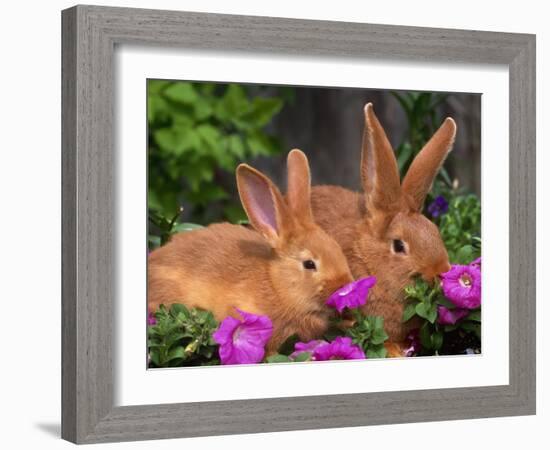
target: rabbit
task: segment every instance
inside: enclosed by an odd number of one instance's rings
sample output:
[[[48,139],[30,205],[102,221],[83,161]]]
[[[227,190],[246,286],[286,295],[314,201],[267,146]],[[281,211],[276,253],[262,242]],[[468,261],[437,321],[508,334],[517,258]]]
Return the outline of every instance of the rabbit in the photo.
[[[319,338],[326,332],[332,312],[324,303],[331,293],[353,280],[347,261],[339,245],[313,221],[310,203],[310,174],[308,160],[304,153],[296,149],[290,152],[287,159],[288,183],[287,201],[269,178],[246,164],[240,164],[236,171],[237,185],[242,204],[253,228],[225,223],[212,224],[206,228],[177,234],[164,246],[150,253],[148,269],[148,310],[153,311],[161,304],[182,303],[186,305],[211,311],[218,322],[229,316],[240,318],[235,308],[251,313],[268,316],[273,324],[272,336],[266,347],[266,354],[273,354],[287,338],[295,334],[303,341]]]
[[[360,171],[364,193],[353,192],[341,187],[324,185],[312,187],[312,208],[315,221],[340,244],[348,260],[353,276],[357,278],[373,275],[377,277],[377,284],[372,288],[369,300],[363,308],[363,314],[383,316],[388,339],[386,346],[390,356],[403,356],[409,332],[420,324],[414,319],[402,324],[402,317],[405,304],[404,289],[418,275],[431,282],[436,280],[438,275],[450,269],[448,255],[437,226],[421,213],[425,198],[431,189],[434,178],[452,147],[456,132],[456,124],[452,118],[446,118],[442,125],[414,159],[401,183],[397,162],[391,144],[374,112],[372,104],[368,103],[364,108],[365,120]]]

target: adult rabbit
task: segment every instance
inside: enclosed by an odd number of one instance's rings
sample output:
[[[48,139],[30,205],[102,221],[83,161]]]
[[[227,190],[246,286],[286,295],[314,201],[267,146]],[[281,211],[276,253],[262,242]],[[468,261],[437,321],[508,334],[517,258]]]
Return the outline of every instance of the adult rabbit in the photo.
[[[219,322],[229,315],[240,318],[235,308],[254,314],[267,315],[273,323],[273,333],[266,349],[268,353],[274,352],[290,335],[297,334],[303,342],[321,337],[328,327],[331,310],[324,304],[329,295],[340,287],[352,281],[350,269],[339,245],[313,221],[310,203],[310,172],[306,155],[297,149],[288,154],[288,192],[286,200],[269,178],[246,164],[240,164],[236,171],[237,183],[241,202],[255,231],[243,226],[224,223],[214,224],[202,229],[177,234],[164,246],[152,252],[149,257],[148,274],[148,307],[152,312],[161,304],[182,303],[189,307],[196,307],[211,311]]]
[[[389,338],[387,346],[391,356],[402,356],[409,330],[419,325],[413,320],[403,324],[402,317],[405,304],[403,289],[418,275],[429,281],[435,280],[439,274],[450,269],[448,255],[437,227],[421,213],[424,201],[431,188],[435,177],[452,146],[456,132],[455,122],[450,118],[445,119],[442,125],[414,159],[407,173],[401,182],[395,154],[383,129],[373,110],[373,104],[369,103],[364,107],[365,119],[360,170],[364,193],[359,193],[335,186],[315,186],[312,190],[312,207],[315,221],[340,244],[347,258],[353,275],[356,279],[372,275],[376,276],[377,284],[372,288],[368,303],[362,308],[365,314],[383,316]]]

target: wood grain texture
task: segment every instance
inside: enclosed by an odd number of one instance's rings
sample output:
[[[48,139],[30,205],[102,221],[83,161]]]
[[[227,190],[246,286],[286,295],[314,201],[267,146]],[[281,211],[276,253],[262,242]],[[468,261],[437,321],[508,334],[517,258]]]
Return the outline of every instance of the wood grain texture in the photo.
[[[62,282],[62,437],[73,442],[84,443],[276,431],[531,414],[535,413],[535,39],[532,35],[380,25],[86,6],[79,6],[63,11],[62,80],[63,112],[62,203],[63,207]],[[113,327],[115,264],[113,251],[115,198],[113,168],[116,157],[113,135],[113,53],[116,44],[139,44],[207,50],[211,49],[301,56],[322,55],[333,58],[378,58],[417,61],[506,64],[510,73],[510,384],[505,386],[252,400],[118,407],[113,407]]]

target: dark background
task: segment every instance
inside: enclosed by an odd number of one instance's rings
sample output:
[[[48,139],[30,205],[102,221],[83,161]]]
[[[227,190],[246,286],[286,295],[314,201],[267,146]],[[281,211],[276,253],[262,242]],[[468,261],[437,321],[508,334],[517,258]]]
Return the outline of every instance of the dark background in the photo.
[[[363,108],[368,101],[373,103],[375,112],[385,130],[394,149],[404,140],[408,129],[406,116],[398,101],[388,91],[356,89],[296,88],[294,102],[286,105],[267,129],[280,138],[286,151],[296,148],[303,150],[309,157],[314,184],[336,184],[357,190],[361,189],[359,167],[364,119]],[[453,149],[445,165],[452,178],[457,178],[462,186],[467,190],[480,195],[481,95],[451,93],[438,108],[439,124],[449,115],[457,122],[457,135]],[[284,183],[285,163],[286,154],[252,160],[252,164],[269,174],[279,183]]]

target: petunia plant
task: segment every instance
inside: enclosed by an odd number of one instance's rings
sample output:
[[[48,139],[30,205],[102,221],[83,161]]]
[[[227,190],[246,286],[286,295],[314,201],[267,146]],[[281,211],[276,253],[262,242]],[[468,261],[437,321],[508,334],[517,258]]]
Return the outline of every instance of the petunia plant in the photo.
[[[420,278],[405,289],[406,297],[408,302],[403,315],[403,321],[407,322],[416,317],[419,323],[418,336],[420,347],[417,352],[423,355],[469,353],[481,352],[481,263],[480,258],[466,265],[453,265],[451,270],[441,275],[441,282],[430,285]]]
[[[354,314],[355,318],[355,322],[353,326],[346,330],[346,335],[350,337],[365,353],[368,358],[384,358],[388,355],[384,343],[388,340],[388,336],[384,328],[384,321],[383,317],[377,316],[364,316],[358,311]]]
[[[180,304],[174,304],[168,309],[162,305],[154,314],[149,314],[147,318],[148,328],[149,367],[155,368],[162,367],[168,367],[206,365],[218,364],[217,346],[211,335],[219,325],[210,312],[196,309],[190,309]]]

